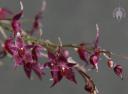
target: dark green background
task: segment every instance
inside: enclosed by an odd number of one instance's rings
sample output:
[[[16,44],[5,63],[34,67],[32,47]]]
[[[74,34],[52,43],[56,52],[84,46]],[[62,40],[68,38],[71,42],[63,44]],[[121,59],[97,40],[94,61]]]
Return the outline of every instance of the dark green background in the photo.
[[[128,10],[127,12],[128,6],[128,0],[120,0],[122,6],[126,9],[127,15],[121,22],[117,22],[112,16],[112,12],[114,8],[116,8],[118,4],[118,0],[47,0],[47,8],[45,12],[43,21],[44,31],[44,38],[49,39],[53,41],[57,41],[57,37],[59,36],[61,37],[63,42],[66,43],[86,42],[90,42],[94,40],[96,32],[95,28],[95,24],[97,23],[99,24],[101,33],[100,38],[100,45],[104,48],[114,52],[118,54],[124,54],[128,55]],[[83,88],[84,84],[83,80],[76,72],[78,82],[78,86],[64,79],[58,84],[54,87],[50,89],[49,87],[51,84],[47,75],[42,81],[41,81],[36,78],[33,80],[28,80],[25,75],[22,69],[23,68],[20,68],[15,71],[13,68],[13,62],[10,58],[4,62],[4,65],[0,67],[0,93],[3,94],[87,94],[87,92],[85,92]],[[123,65],[125,73],[125,77],[123,81],[122,81],[117,77],[114,75],[113,71],[107,68],[106,66],[106,62],[103,57],[101,61],[99,68],[99,72],[92,71],[90,74],[93,78],[100,92],[99,94],[128,94],[128,60],[122,59],[118,57],[114,57],[114,62],[118,63]],[[32,19],[33,17],[37,12],[41,6],[41,4],[42,0],[23,0],[24,8],[24,17],[27,18]],[[2,7],[4,6],[15,12],[19,11],[19,5],[18,0],[0,0],[0,6]],[[31,23],[25,23],[24,26],[25,28],[30,29],[31,27]],[[74,59],[79,60],[75,53],[74,55],[73,53]]]

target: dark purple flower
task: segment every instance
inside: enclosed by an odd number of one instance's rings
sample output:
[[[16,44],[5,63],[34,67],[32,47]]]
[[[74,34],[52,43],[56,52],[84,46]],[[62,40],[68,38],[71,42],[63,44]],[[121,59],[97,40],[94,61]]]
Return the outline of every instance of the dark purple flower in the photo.
[[[48,51],[48,55],[49,59],[48,63],[44,63],[46,64],[43,66],[48,67],[50,68],[53,81],[53,83],[51,87],[58,83],[59,81],[60,83],[60,80],[64,77],[69,80],[74,82],[75,83],[76,83],[74,71],[73,73],[73,69],[72,69],[75,64],[71,62],[68,62],[69,52],[68,54],[67,50],[64,49],[60,47],[61,48],[58,48],[56,52],[53,54],[52,52]]]
[[[72,69],[72,67],[76,64],[72,64],[71,66],[71,62],[69,66],[69,64],[62,64],[62,62],[60,66],[61,70],[61,75],[65,77],[69,80],[75,82],[73,83],[77,83],[77,82],[74,75],[75,75]]]
[[[22,36],[17,36],[16,35],[15,40],[11,37],[10,38],[6,40],[5,45],[4,47],[7,52],[11,54],[14,60],[15,64],[15,68],[18,68],[16,67],[22,65],[26,74],[28,78],[31,78],[31,73],[33,70],[38,77],[40,80],[42,77],[43,74],[44,76],[43,69],[43,68],[41,64],[37,62],[38,58],[39,51],[40,49],[38,48],[42,48],[38,45],[34,45],[28,46],[30,45],[26,44],[22,38]]]
[[[93,67],[95,69],[98,71],[98,65],[99,61],[100,53],[99,49],[96,49],[96,52],[95,50],[94,55],[93,53],[90,57],[90,63]]]
[[[5,41],[5,46],[4,47],[7,52],[11,54],[15,62],[15,67],[19,66],[19,65],[23,64],[23,61],[25,57],[26,53],[27,50],[26,50],[24,41],[23,40],[21,36],[16,36],[15,40],[11,37]]]
[[[79,48],[77,50],[78,53],[81,60],[83,60],[87,65],[88,63],[88,53],[86,49],[86,47],[84,43],[81,43]]]
[[[96,31],[97,29],[96,38],[94,44],[94,51],[92,55],[90,57],[90,64],[94,66],[92,67],[98,71],[98,66],[100,55],[100,49],[98,45],[99,43],[99,27],[97,23],[96,25]]]
[[[0,20],[4,20],[8,18],[10,18],[8,17],[12,15],[12,12],[5,8],[0,8]]]
[[[20,12],[19,12],[13,16],[11,26],[12,24],[13,33],[14,31],[14,36],[18,35],[17,34],[17,33],[21,33],[21,24],[20,19],[23,15],[23,5],[21,1],[20,2],[21,8]]]
[[[114,69],[113,67],[114,73],[118,76],[122,78],[120,79],[123,79],[123,75],[122,77],[123,71],[123,67],[120,65],[115,65]]]

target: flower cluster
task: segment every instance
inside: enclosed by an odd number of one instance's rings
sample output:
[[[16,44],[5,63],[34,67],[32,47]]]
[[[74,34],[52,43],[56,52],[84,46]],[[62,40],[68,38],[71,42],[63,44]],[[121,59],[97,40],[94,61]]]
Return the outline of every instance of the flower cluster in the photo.
[[[74,70],[78,71],[78,72],[84,79],[86,84],[85,85],[85,90],[90,94],[94,94],[98,93],[98,91],[96,87],[92,78],[87,74],[87,70],[91,70],[95,69],[98,73],[99,68],[98,68],[101,56],[104,56],[107,60],[106,64],[109,68],[113,70],[115,74],[123,79],[123,69],[121,65],[114,63],[111,57],[112,53],[109,51],[103,49],[99,46],[99,42],[100,32],[98,24],[96,24],[96,37],[93,43],[89,43],[71,44],[65,44],[65,45],[60,41],[59,45],[54,43],[49,40],[44,40],[42,37],[41,21],[44,11],[46,7],[46,1],[44,0],[42,4],[41,10],[37,13],[35,17],[33,22],[32,29],[28,32],[25,31],[22,27],[21,19],[23,16],[24,11],[23,10],[23,5],[21,0],[20,3],[20,11],[16,13],[16,14],[4,8],[0,8],[0,26],[2,29],[0,32],[4,35],[6,35],[5,31],[7,30],[12,32],[9,36],[5,37],[6,39],[2,45],[3,50],[1,50],[0,55],[0,59],[8,55],[6,54],[10,54],[14,61],[14,67],[16,68],[20,66],[22,66],[27,77],[30,79],[32,75],[32,72],[34,72],[40,80],[41,80],[44,75],[46,74],[44,70],[48,68],[51,74],[51,79],[53,82],[51,86],[52,87],[54,86],[62,80],[62,78],[65,78],[74,83],[77,84],[77,83]],[[85,66],[80,65],[80,63],[76,61],[70,56],[70,52],[66,48],[68,47],[72,48],[76,50],[74,50],[78,55],[81,60]],[[40,60],[40,58],[45,58],[47,61],[43,63]],[[39,38],[35,38],[34,35],[36,32],[39,36]],[[90,68],[86,67],[90,65]],[[4,32],[1,31],[3,30]]]

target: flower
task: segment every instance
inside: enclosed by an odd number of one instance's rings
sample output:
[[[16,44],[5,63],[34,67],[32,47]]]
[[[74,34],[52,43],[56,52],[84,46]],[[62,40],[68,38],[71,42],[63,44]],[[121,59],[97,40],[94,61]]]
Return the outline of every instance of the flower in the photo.
[[[90,63],[93,67],[93,68],[97,70],[98,73],[98,65],[99,61],[100,51],[98,50],[94,52],[95,53],[91,55],[90,58]]]
[[[100,49],[98,45],[99,43],[99,27],[97,23],[96,26],[96,31],[97,29],[96,38],[94,44],[94,51],[92,55],[90,57],[90,63],[93,67],[95,69],[98,71],[98,66],[100,55]]]
[[[10,38],[6,40],[5,45],[4,47],[7,52],[11,54],[14,60],[15,64],[14,68],[15,67],[16,68],[21,65],[22,66],[23,66],[25,73],[28,78],[31,78],[31,73],[33,70],[38,77],[40,80],[42,77],[43,74],[44,76],[43,68],[41,64],[39,63],[38,62],[39,48],[38,50],[39,45],[34,45],[28,46],[30,45],[26,44],[22,38],[22,36],[17,36],[16,35],[15,40],[11,37]]]
[[[123,67],[121,65],[117,64],[118,65],[115,65],[113,69],[115,74],[121,78],[122,79],[123,79],[123,75],[122,77],[123,71]]]
[[[119,21],[126,16],[126,12],[125,9],[119,6],[120,7],[115,8],[113,11],[113,17],[117,20]]]
[[[23,61],[25,57],[25,55],[27,51],[25,47],[25,44],[21,36],[16,36],[15,40],[11,37],[6,40],[5,43],[4,47],[7,52],[11,54],[15,62],[15,67],[19,66],[19,65],[23,64]]]
[[[70,60],[68,60],[69,56],[70,55],[66,53],[68,53],[67,50],[64,49],[60,47],[61,48],[58,48],[54,54],[52,52],[48,51],[48,53],[49,61],[43,65],[46,67],[49,67],[50,68],[53,81],[53,84],[50,86],[52,87],[58,83],[59,82],[60,82],[63,77],[64,77],[69,80],[75,83],[77,83],[75,79],[75,75],[74,74],[73,69],[72,69],[75,64],[71,62],[67,62]]]

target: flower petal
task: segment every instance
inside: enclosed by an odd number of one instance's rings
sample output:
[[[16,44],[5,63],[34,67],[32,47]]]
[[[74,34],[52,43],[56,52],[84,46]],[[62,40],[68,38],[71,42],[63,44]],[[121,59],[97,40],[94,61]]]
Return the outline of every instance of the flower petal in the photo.
[[[41,51],[44,50],[42,46],[38,45],[33,45],[32,54],[32,56],[33,60],[38,61],[38,57],[42,56],[41,55]]]
[[[24,48],[25,44],[24,46],[24,42],[21,36],[16,36],[16,38],[15,43],[16,47],[20,48]]]
[[[87,58],[88,60],[88,52],[87,51],[84,43],[81,43],[79,49],[78,47],[77,51],[81,60],[83,60],[87,65],[88,61]]]
[[[11,51],[11,47],[15,47],[14,46],[13,38],[11,37],[10,37],[5,41],[4,46],[4,48],[8,53],[13,54],[12,49]]]
[[[47,1],[43,0],[41,9],[36,15],[34,19],[33,25],[31,33],[32,35],[35,31],[39,31],[39,30],[41,27],[41,22],[43,14],[44,10],[45,11],[46,6],[46,2]]]
[[[98,71],[98,67],[99,59],[99,56],[94,54],[90,56],[90,64],[94,66],[92,67]]]
[[[23,13],[23,5],[21,1],[20,2],[21,8],[20,12],[13,16],[12,22],[11,26],[12,24],[12,28],[14,32],[14,36],[17,35],[18,32],[21,33],[21,25],[20,18],[22,17]]]
[[[57,83],[61,81],[62,77],[59,67],[55,66],[53,67],[52,68],[51,73],[53,81],[53,84],[50,86],[52,87],[56,85]]]
[[[0,8],[0,20],[4,20],[8,18],[8,17],[12,15],[12,12],[9,10],[5,8]]]
[[[64,71],[65,77],[69,80],[75,82],[73,83],[77,83],[77,81],[76,81],[74,73],[72,69],[70,68],[67,69],[67,67]]]
[[[32,67],[31,63],[24,63],[24,70],[26,75],[30,80],[31,77]]]
[[[43,70],[41,69],[39,64],[37,63],[33,63],[32,66],[33,71],[35,72],[39,79],[42,79],[42,75],[44,75]]]
[[[124,78],[122,77],[123,71],[123,67],[120,65],[115,65],[114,69],[113,67],[114,71],[114,72],[117,76],[121,77],[122,80]]]

